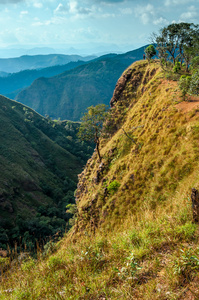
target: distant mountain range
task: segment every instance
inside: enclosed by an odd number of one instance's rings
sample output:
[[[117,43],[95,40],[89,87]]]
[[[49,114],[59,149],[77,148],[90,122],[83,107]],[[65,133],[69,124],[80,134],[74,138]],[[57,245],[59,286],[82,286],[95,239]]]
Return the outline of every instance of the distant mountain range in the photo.
[[[87,56],[85,57],[77,55],[70,55],[54,54],[51,54],[47,55],[35,55],[33,56],[29,55],[25,55],[20,57],[12,58],[1,58],[0,61],[0,71],[2,72],[13,73],[29,69],[37,69],[49,67],[57,65],[63,65],[73,61],[88,61],[95,58],[97,56]]]
[[[79,120],[88,106],[100,103],[108,104],[112,96],[117,80],[126,68],[135,61],[141,60],[146,46],[123,54],[113,54],[105,55],[90,62],[56,76],[49,78],[40,78],[35,80],[31,85],[31,86],[23,90],[16,96],[16,100],[34,109],[42,115],[48,115],[54,119],[61,118],[62,120],[66,119],[73,120]]]
[[[45,77],[47,78],[61,73],[67,70],[69,70],[86,63],[85,61],[78,61],[76,62],[69,62],[68,64],[62,65],[58,65],[41,69],[25,70],[15,73],[10,73],[12,74],[1,72],[0,73],[0,93],[9,98],[14,99],[16,96],[22,89],[31,85],[34,80],[40,77]]]

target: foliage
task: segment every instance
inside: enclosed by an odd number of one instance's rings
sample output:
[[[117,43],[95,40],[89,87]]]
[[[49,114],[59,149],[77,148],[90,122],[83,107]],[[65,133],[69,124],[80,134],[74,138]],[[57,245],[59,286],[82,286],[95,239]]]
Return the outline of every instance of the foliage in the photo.
[[[78,135],[79,138],[83,140],[94,141],[96,145],[98,156],[101,162],[101,157],[99,149],[99,138],[101,134],[103,126],[107,113],[107,106],[104,104],[99,104],[94,107],[95,106],[91,106],[87,108],[88,112],[84,114],[84,115],[81,120],[82,120],[79,130]]]
[[[176,73],[180,71],[181,67],[181,66],[180,62],[175,62],[175,66],[173,68],[173,72]]]
[[[160,35],[155,35],[155,42],[157,45],[158,55],[160,59],[166,61],[171,60],[175,66],[175,62],[179,60],[181,63],[184,61],[186,65],[186,69],[187,71],[191,60],[196,54],[198,50],[196,46],[199,40],[199,30],[198,25],[194,25],[193,23],[185,23],[175,23],[171,24],[164,28],[160,30]]]
[[[111,182],[107,187],[108,192],[111,194],[113,194],[117,191],[121,184],[116,180],[115,180]]]
[[[191,61],[191,65],[192,69],[196,69],[199,68],[199,56],[195,56]]]
[[[189,93],[193,95],[199,95],[199,67],[193,74],[191,78],[191,80],[189,88]]]
[[[68,230],[68,223],[70,216],[65,214],[65,208],[67,204],[75,202],[74,195],[77,182],[77,174],[81,172],[81,169],[93,152],[93,143],[85,142],[79,140],[76,135],[81,124],[68,121],[61,122],[43,118],[31,109],[11,100],[5,98],[1,95],[0,121],[0,125],[2,129],[0,135],[1,140],[0,153],[1,172],[0,177],[0,194],[3,201],[0,202],[0,248],[7,249],[8,244],[11,249],[16,246],[18,251],[23,248],[31,252],[36,250],[38,244],[42,249],[45,243],[49,241],[51,237],[56,240]]]
[[[149,45],[145,50],[146,58],[149,60],[151,60],[153,56],[157,55],[156,54],[156,51],[154,45]]]
[[[180,78],[179,83],[179,87],[182,93],[182,96],[184,101],[186,100],[186,96],[190,88],[191,77],[190,76],[182,75]]]
[[[146,65],[143,73],[142,82],[148,82],[145,86],[141,83],[138,88],[136,96],[129,96],[129,106],[122,125],[128,133],[136,135],[142,146],[138,148],[135,144],[132,144],[119,128],[113,136],[101,139],[101,147],[104,169],[101,178],[97,183],[93,180],[99,170],[99,163],[95,154],[89,161],[80,178],[77,196],[79,192],[78,215],[75,226],[61,241],[56,244],[56,252],[38,260],[33,267],[23,270],[18,265],[2,275],[0,290],[0,299],[14,300],[23,297],[27,299],[109,299],[113,300],[124,299],[186,299],[193,298],[198,299],[198,267],[199,254],[198,223],[193,223],[192,205],[190,197],[192,187],[199,187],[198,173],[199,153],[198,147],[199,133],[199,116],[197,111],[193,110],[189,112],[181,111],[181,103],[175,104],[181,95],[176,82],[164,80],[164,74],[157,61]],[[116,195],[108,193],[106,186],[114,181],[121,183]],[[132,66],[138,73],[143,62],[139,62]]]
[[[180,279],[181,283],[186,283],[193,279],[197,271],[198,273],[199,267],[199,249],[186,248],[184,249],[180,249],[179,257],[176,260],[174,264],[174,273],[181,277]]]
[[[77,217],[78,212],[77,205],[75,204],[68,204],[66,207],[66,213],[69,214],[70,218],[69,216],[69,225],[72,226],[75,224],[75,221]]]

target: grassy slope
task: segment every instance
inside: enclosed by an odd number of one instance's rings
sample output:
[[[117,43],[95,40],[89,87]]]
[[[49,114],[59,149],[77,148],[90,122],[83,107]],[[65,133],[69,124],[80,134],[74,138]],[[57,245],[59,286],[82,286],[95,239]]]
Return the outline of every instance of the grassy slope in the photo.
[[[23,262],[17,270],[2,277],[1,299],[127,299],[194,299],[198,299],[199,295],[198,286],[198,263],[199,259],[198,240],[198,225],[193,223],[190,198],[191,188],[199,186],[198,174],[199,147],[198,149],[199,121],[198,109],[186,113],[178,109],[179,91],[176,82],[166,80],[157,62],[149,65],[145,62],[138,62],[131,66],[133,71],[115,107],[113,122],[120,125],[113,136],[102,140],[103,168],[99,166],[99,162],[95,153],[80,177],[76,195],[78,203],[78,216],[75,225],[70,234],[57,245],[57,251],[45,259],[37,262],[30,258]],[[136,140],[136,145],[122,132],[121,125],[129,136]],[[137,87],[134,86],[136,78],[141,78]],[[100,175],[96,182],[97,170]]]
[[[129,65],[136,60],[141,59],[145,47],[120,55],[117,55],[112,57],[108,56],[104,56],[83,66],[78,67],[74,69],[50,78],[42,78],[35,80],[31,86],[21,91],[15,99],[20,102],[34,109],[42,115],[46,114],[53,118],[57,118],[75,120],[79,120],[87,107],[101,103],[108,104],[112,95],[116,83],[118,78]]]
[[[24,221],[33,219],[41,205],[48,205],[53,208],[58,207],[62,211],[66,204],[63,199],[66,195],[68,189],[65,180],[67,177],[73,180],[74,186],[77,181],[77,175],[81,170],[84,163],[84,159],[81,155],[80,151],[86,151],[86,148],[82,147],[72,138],[70,130],[65,130],[66,121],[63,126],[45,119],[30,109],[16,102],[0,96],[0,138],[1,142],[0,147],[0,163],[1,167],[0,176],[0,231],[5,230],[10,238],[11,233],[14,239],[14,234],[7,230],[12,230],[16,225],[16,218],[19,214]],[[77,124],[70,124],[72,132],[75,132]],[[0,243],[2,243],[2,235],[0,235]],[[73,188],[69,188],[72,194]]]

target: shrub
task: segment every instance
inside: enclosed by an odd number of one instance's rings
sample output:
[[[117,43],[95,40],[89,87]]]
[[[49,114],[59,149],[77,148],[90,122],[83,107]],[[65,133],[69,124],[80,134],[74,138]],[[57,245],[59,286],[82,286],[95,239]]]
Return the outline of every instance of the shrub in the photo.
[[[182,93],[182,96],[184,101],[186,100],[186,96],[188,92],[190,87],[191,77],[191,76],[182,75],[180,78],[179,83],[179,87]]]
[[[175,73],[179,73],[177,72],[181,69],[181,65],[180,62],[175,62],[175,66],[173,68],[173,72]]]
[[[116,180],[113,181],[109,184],[107,188],[109,193],[113,195],[119,188],[121,184]]]

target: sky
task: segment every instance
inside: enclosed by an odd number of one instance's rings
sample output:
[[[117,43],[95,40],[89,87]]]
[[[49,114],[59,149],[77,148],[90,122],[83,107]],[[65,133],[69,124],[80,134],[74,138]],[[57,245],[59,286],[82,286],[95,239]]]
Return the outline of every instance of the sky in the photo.
[[[67,48],[73,47],[77,49],[98,49],[99,51],[103,49],[125,51],[132,50],[151,42],[151,34],[158,31],[162,28],[173,22],[188,22],[199,23],[199,0],[151,0],[147,1],[143,0],[68,0],[64,1],[60,0],[0,0],[0,49],[8,47],[42,47]]]

